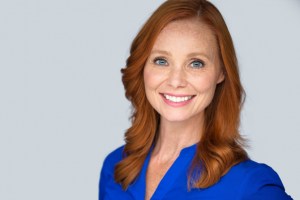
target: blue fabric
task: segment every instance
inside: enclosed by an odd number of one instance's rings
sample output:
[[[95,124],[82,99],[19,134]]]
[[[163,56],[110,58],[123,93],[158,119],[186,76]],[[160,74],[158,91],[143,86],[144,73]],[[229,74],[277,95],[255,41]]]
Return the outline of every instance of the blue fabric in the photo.
[[[187,185],[187,169],[196,152],[196,144],[194,145],[183,149],[178,157],[161,181],[151,199],[152,200],[194,200],[198,199],[205,200],[218,200],[222,199],[235,200],[291,200],[292,198],[285,193],[284,187],[277,173],[270,167],[264,164],[260,164],[250,160],[245,161],[232,167],[227,174],[220,179],[218,183],[206,189],[193,189],[188,192]],[[122,186],[114,182],[114,178],[113,177],[115,164],[122,160],[122,151],[124,146],[121,146],[106,157],[101,171],[99,189],[99,200],[145,200],[145,189],[146,185],[145,178],[146,172],[152,149],[150,151],[145,161],[141,172],[136,182],[130,186],[128,188],[126,192],[122,190]]]

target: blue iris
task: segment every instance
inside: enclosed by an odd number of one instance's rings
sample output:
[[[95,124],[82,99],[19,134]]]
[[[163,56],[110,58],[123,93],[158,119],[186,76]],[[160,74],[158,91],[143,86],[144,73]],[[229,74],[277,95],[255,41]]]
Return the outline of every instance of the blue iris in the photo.
[[[167,61],[163,59],[159,59],[155,60],[155,63],[159,65],[166,65],[167,63]]]
[[[203,66],[203,63],[199,61],[194,61],[193,63],[192,61],[192,66],[196,68],[200,68],[201,66],[202,64]]]

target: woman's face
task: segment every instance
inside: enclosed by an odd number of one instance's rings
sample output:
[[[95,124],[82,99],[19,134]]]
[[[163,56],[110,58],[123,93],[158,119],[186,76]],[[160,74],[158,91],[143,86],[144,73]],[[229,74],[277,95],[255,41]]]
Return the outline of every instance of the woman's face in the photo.
[[[211,103],[215,91],[216,85],[224,80],[224,76],[220,64],[217,42],[211,30],[205,27],[202,23],[191,20],[177,20],[166,25],[159,35],[147,60],[144,69],[144,79],[146,95],[148,100],[155,110],[165,119],[172,122],[184,121],[194,117],[203,117],[204,109]]]

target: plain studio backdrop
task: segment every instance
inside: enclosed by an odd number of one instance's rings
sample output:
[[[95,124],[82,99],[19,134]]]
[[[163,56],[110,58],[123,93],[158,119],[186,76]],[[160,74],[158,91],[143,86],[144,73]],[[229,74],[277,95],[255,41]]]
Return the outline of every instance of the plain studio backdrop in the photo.
[[[124,67],[131,43],[141,27],[154,10],[161,4],[164,0],[117,0],[111,1],[97,0],[1,0],[0,5],[0,200],[89,200],[98,198],[98,185],[100,172],[104,158],[113,150],[124,144],[123,135],[129,125],[130,103],[125,99],[120,70]],[[284,184],[287,193],[295,199],[300,199],[299,186],[299,170],[300,130],[299,126],[300,100],[299,88],[300,84],[300,0],[254,0],[250,1],[230,0],[212,0],[223,15],[232,35],[240,65],[241,79],[247,93],[247,97],[242,116],[241,133],[251,140],[251,149],[247,150],[252,160],[270,165],[279,175]]]

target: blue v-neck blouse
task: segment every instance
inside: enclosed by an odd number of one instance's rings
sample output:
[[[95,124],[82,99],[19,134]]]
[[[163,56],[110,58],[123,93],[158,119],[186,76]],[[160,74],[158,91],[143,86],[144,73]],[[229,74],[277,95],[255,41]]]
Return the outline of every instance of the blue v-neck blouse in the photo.
[[[227,174],[222,177],[219,182],[208,188],[204,189],[192,189],[188,192],[187,185],[187,169],[196,152],[196,144],[189,147],[182,149],[180,154],[173,164],[169,169],[159,184],[151,199],[152,200],[224,200],[291,200],[292,198],[285,193],[284,187],[277,173],[270,167],[264,164],[257,163],[249,159],[234,166],[229,170]],[[122,190],[122,186],[114,182],[114,178],[113,177],[115,164],[122,160],[122,151],[125,146],[121,146],[107,156],[103,164],[100,177],[99,192],[99,200],[145,200],[145,194],[146,182],[145,180],[146,172],[152,149],[150,150],[146,159],[143,165],[141,173],[135,183],[129,186],[126,192]]]

